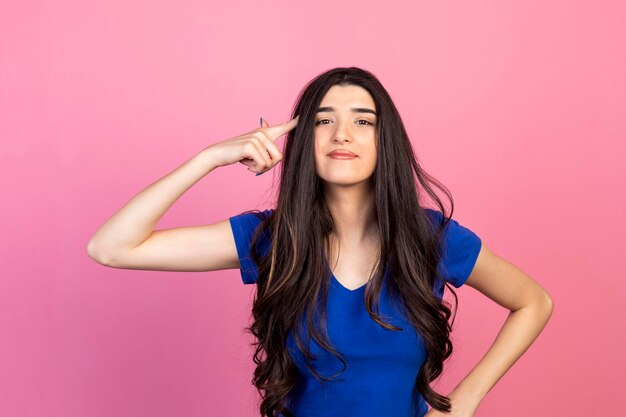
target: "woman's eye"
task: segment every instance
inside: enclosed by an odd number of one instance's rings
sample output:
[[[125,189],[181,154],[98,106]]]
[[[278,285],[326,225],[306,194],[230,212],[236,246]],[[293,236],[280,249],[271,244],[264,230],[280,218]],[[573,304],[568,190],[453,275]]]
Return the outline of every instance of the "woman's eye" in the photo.
[[[373,125],[375,124],[367,120],[361,119],[357,121],[357,124],[364,125]],[[330,122],[330,120],[328,119],[322,119],[315,122],[315,125],[326,124],[328,123],[322,123],[325,122]],[[366,122],[364,123],[359,123],[361,122]]]

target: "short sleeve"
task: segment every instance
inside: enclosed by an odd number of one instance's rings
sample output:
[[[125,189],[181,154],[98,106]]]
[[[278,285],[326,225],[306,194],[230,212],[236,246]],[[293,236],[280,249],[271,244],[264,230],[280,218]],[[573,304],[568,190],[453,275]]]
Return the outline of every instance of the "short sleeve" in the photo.
[[[251,257],[251,247],[253,234],[262,221],[274,211],[270,209],[259,212],[245,212],[229,217],[230,224],[233,233],[240,264],[240,270],[242,279],[244,284],[253,284],[257,282],[258,272],[258,268]],[[257,242],[257,249],[261,255],[266,253],[270,246],[270,240],[266,234],[262,234],[260,238]]]
[[[482,244],[480,237],[470,229],[462,225],[454,219],[450,219],[443,232],[442,258],[439,265],[439,269],[445,280],[457,288],[461,287],[466,281],[471,273],[478,257]],[[439,211],[427,208],[426,211],[430,218],[434,220],[436,226],[443,220],[443,214]]]

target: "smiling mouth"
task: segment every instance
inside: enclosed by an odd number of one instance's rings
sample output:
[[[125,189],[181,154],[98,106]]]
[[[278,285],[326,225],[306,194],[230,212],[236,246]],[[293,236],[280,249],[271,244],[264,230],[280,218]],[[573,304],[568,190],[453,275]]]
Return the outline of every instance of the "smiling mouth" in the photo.
[[[331,158],[333,159],[344,160],[349,160],[357,158],[357,156],[353,154],[341,153],[332,153],[327,155]]]
[[[353,152],[347,149],[345,149],[337,148],[332,150],[326,155],[334,159],[353,159],[357,157],[359,155],[357,155]]]

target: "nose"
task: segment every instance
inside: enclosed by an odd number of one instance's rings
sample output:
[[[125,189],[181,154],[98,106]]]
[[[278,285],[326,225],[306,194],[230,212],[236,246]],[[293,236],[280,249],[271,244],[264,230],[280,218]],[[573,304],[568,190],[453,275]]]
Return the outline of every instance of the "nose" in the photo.
[[[348,124],[340,122],[339,121],[333,140],[335,142],[346,142],[350,141],[346,126]]]

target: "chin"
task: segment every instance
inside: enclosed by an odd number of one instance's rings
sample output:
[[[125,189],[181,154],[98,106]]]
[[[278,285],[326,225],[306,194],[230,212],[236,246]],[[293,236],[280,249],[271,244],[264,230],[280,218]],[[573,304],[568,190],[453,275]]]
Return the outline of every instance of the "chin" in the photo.
[[[364,182],[369,178],[365,177],[345,176],[331,176],[329,177],[320,177],[324,182],[331,185],[335,185],[346,186],[358,184]]]

